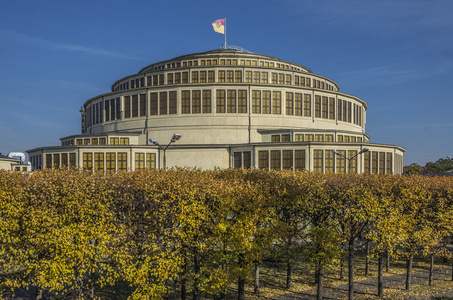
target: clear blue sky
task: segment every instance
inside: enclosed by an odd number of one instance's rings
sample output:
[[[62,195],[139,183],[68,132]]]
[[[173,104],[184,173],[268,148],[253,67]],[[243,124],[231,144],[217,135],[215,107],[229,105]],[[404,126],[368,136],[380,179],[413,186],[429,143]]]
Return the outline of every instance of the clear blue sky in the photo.
[[[120,78],[136,73],[144,66],[180,55],[217,49],[224,42],[224,36],[213,31],[211,24],[216,19],[227,18],[227,42],[255,52],[298,63],[309,68],[315,73],[332,79],[340,85],[340,91],[359,97],[368,103],[366,132],[371,136],[371,142],[400,145],[406,148],[405,165],[415,162],[423,165],[427,162],[453,155],[453,16],[453,0],[382,0],[378,1],[348,0],[291,0],[165,1],[41,0],[7,1],[1,2],[0,19],[0,152],[23,151],[42,146],[59,145],[59,138],[80,133],[80,108],[87,99],[110,91],[111,85]]]

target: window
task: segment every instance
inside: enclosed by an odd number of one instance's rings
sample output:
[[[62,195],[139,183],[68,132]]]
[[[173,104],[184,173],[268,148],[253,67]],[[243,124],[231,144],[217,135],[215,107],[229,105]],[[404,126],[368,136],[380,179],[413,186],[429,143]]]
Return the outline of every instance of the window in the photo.
[[[99,138],[99,145],[106,145],[106,138]]]
[[[207,78],[206,74],[207,75],[206,71],[200,71],[200,83],[205,83],[207,82]]]
[[[261,91],[257,91],[255,90],[253,91],[252,92],[252,113],[259,114],[261,113]]]
[[[280,142],[280,135],[271,135],[271,142]]]
[[[159,74],[159,85],[164,85],[164,74]]]
[[[258,167],[261,169],[268,169],[269,165],[269,152],[267,151],[259,151],[258,154]]]
[[[188,82],[188,72],[182,72],[182,84],[187,84]]]
[[[220,70],[219,72],[218,70],[218,81],[222,83],[223,82],[225,82],[225,71]]]
[[[143,153],[135,153],[135,170],[144,169],[145,167],[145,154]]]
[[[338,150],[336,151],[342,155],[337,155],[336,158],[337,172],[340,173],[346,173],[346,151],[344,150]]]
[[[328,117],[328,98],[326,97],[322,97],[322,118],[327,119]]]
[[[343,135],[338,135],[337,138],[337,142],[343,142]]]
[[[294,115],[294,104],[293,93],[289,92],[286,92],[286,115]]]
[[[383,152],[379,152],[379,174],[385,174],[385,153]]]
[[[147,153],[146,156],[146,168],[149,169],[156,169],[156,154],[154,153]]]
[[[370,152],[366,152],[362,155],[364,155],[364,173],[366,174],[370,174],[371,168],[370,169],[371,158],[371,154]]]
[[[238,90],[238,113],[247,113],[247,90]]]
[[[230,83],[234,82],[234,71],[229,71],[231,70],[227,71],[227,82]]]
[[[234,157],[233,168],[239,169],[237,168],[242,168],[242,153],[240,152],[234,152]]]
[[[307,94],[304,94],[304,116],[307,117],[311,117],[311,95]]]
[[[211,90],[203,90],[202,95],[203,97],[202,102],[203,109],[203,113],[211,113]]]
[[[93,157],[92,153],[83,153],[83,168],[87,170],[92,170],[93,166],[93,160],[92,162]]]
[[[177,114],[177,92],[175,91],[170,91],[169,94],[169,114]]]
[[[272,73],[272,84],[277,84],[278,76],[278,74],[276,73]]]
[[[278,75],[278,84],[283,85],[284,83],[284,74],[280,73]]]
[[[315,136],[315,140],[316,142],[320,142],[324,141],[324,136],[321,134],[316,134]]]
[[[287,85],[291,85],[291,75],[287,74],[286,76],[285,74],[285,84]]]
[[[181,73],[177,72],[179,73],[175,73],[175,84],[180,84],[181,82]]]
[[[129,138],[120,138],[120,145],[129,145]]]
[[[108,152],[110,153],[106,153],[106,172],[109,173],[114,173],[116,170],[116,157],[115,153]]]
[[[392,155],[393,157],[392,153],[386,153],[386,172],[387,174],[391,174],[393,173],[392,170],[392,161],[393,163]]]
[[[333,135],[328,135],[326,134],[324,138],[325,141],[328,142],[333,142]]]
[[[141,118],[142,116],[146,116],[146,95],[144,94],[140,94],[140,114]]]
[[[181,113],[184,114],[190,114],[190,91],[186,90],[184,90],[180,93],[182,93],[181,106]]]
[[[335,154],[331,151],[326,150],[325,153],[325,173],[334,173],[335,171]]]
[[[296,134],[295,137],[295,142],[303,142],[304,140],[304,135],[302,134]]]
[[[132,98],[132,117],[138,117],[138,95],[133,95]]]
[[[201,113],[201,91],[199,90],[193,90],[192,93],[192,112],[193,114],[197,113]]]
[[[251,151],[244,151],[243,154],[243,168],[248,169],[252,168],[251,167]]]
[[[252,83],[252,71],[246,71],[246,83]]]
[[[215,71],[208,71],[208,82],[211,83],[215,82]]]
[[[355,150],[348,150],[348,168],[349,168],[348,172],[351,173],[357,173],[357,151]]]
[[[119,145],[119,138],[115,138],[111,137],[110,140],[110,145]]]
[[[131,116],[131,103],[130,96],[125,96],[125,118],[130,118]]]
[[[253,71],[253,82],[256,83],[260,83],[260,73],[259,71],[255,71],[254,73]]]
[[[172,83],[173,85],[173,75],[174,77],[173,73],[168,73],[167,76],[167,84],[171,85]]]
[[[110,121],[110,105],[109,100],[105,100],[105,120],[106,122]]]
[[[275,114],[281,114],[281,92],[277,91],[275,91],[273,92],[272,105],[272,113]]]
[[[281,168],[281,151],[279,150],[271,150],[271,169],[276,170],[280,170]]]
[[[297,171],[301,171],[305,169],[305,150],[295,150],[294,157],[294,164],[295,162],[294,169]]]
[[[236,91],[234,90],[228,90],[227,93],[227,112],[230,113],[236,113]]]
[[[127,153],[119,153],[117,154],[118,160],[118,170],[125,171],[127,170]]]
[[[81,139],[76,139],[76,145],[82,145],[83,144],[83,140]]]
[[[270,96],[271,98],[271,92],[269,91],[264,91],[262,92],[263,96],[262,111],[263,114],[270,114],[271,112],[271,101]]]
[[[192,71],[192,83],[198,83],[198,72],[196,71]]]
[[[76,154],[74,153],[70,153],[69,156],[69,167],[76,167]]]
[[[95,153],[94,156],[94,160],[95,166],[94,164],[95,170],[96,171],[104,171],[104,153]]]
[[[290,142],[290,139],[291,135],[289,134],[282,134],[281,137],[281,141],[284,142]]]
[[[235,83],[241,83],[242,81],[242,71],[235,71]]]
[[[158,115],[158,94],[155,92],[151,93],[150,94],[150,115]]]
[[[283,150],[283,169],[291,169],[293,166],[293,150]]]
[[[295,93],[295,97],[294,114],[297,116],[302,116],[302,94],[300,93]]]
[[[57,154],[53,154],[53,168],[59,168],[60,166],[60,154],[56,153]]]
[[[225,113],[225,90],[217,90],[216,93],[216,112],[219,113]]]
[[[318,172],[323,172],[323,150],[313,150],[313,171]]]
[[[267,84],[268,82],[268,73],[266,72],[261,72],[261,83],[263,83]]]
[[[317,118],[321,118],[321,96],[316,95],[315,98],[315,117]]]
[[[45,156],[46,164],[46,168],[51,169],[52,167],[52,154],[46,154]]]

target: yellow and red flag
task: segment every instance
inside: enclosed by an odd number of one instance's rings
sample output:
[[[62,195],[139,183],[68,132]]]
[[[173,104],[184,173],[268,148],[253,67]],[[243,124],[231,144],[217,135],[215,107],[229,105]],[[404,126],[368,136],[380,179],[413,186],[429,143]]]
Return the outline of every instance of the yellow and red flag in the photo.
[[[225,34],[225,19],[219,19],[213,22],[212,23],[214,31],[219,32],[217,33]]]

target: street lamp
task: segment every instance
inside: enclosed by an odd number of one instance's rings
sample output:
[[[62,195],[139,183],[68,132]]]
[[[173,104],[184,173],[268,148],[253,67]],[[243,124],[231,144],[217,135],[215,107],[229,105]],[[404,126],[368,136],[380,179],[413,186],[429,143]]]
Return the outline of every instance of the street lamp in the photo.
[[[166,147],[162,147],[158,142],[158,141],[152,138],[149,139],[149,142],[159,147],[163,152],[163,168],[166,169],[166,151],[169,146],[181,138],[181,134],[177,133],[174,133],[169,143]]]
[[[359,155],[369,151],[369,149],[367,148],[363,148],[362,150],[355,155],[353,157],[349,158],[334,150],[332,150],[332,154],[333,152],[334,154],[342,157],[348,160],[348,173],[352,173],[350,172],[351,168],[351,163],[352,159],[356,158]]]

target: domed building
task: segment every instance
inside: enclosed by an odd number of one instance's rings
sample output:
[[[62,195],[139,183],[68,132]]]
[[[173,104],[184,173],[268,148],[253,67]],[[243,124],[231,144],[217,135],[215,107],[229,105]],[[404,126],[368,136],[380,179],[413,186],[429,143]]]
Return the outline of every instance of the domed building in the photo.
[[[118,80],[112,85],[111,92],[88,99],[81,110],[81,134],[61,138],[61,146],[36,148],[28,151],[33,169],[65,167],[81,167],[98,171],[113,172],[120,170],[151,169],[177,166],[207,169],[220,168],[252,168],[305,170],[323,172],[391,173],[402,174],[404,148],[399,146],[369,143],[370,138],[365,132],[367,103],[361,99],[341,92],[338,84],[331,79],[315,74],[308,67],[269,56],[231,49],[219,49],[211,51],[186,55],[146,66],[137,73]]]

